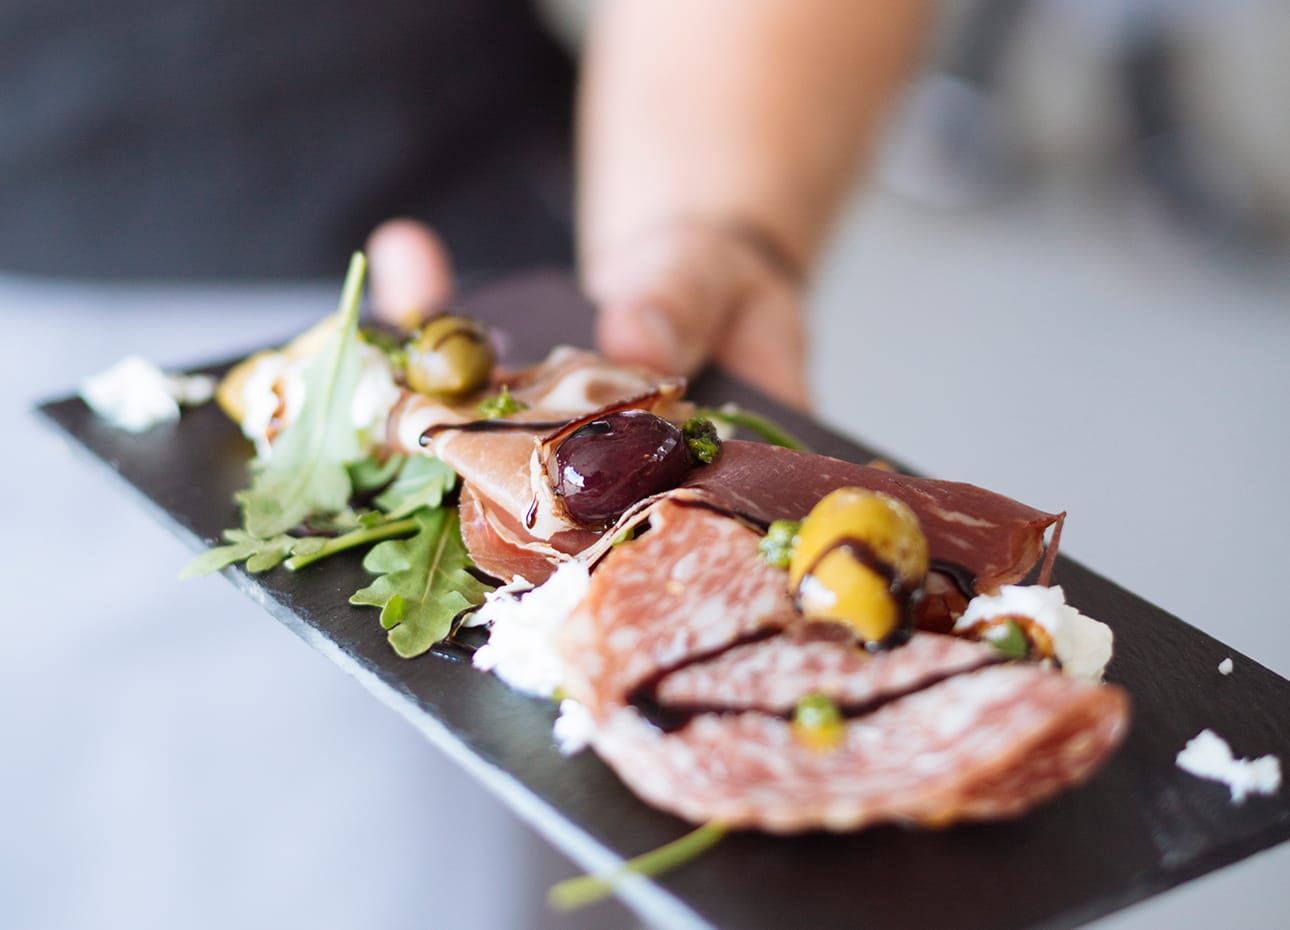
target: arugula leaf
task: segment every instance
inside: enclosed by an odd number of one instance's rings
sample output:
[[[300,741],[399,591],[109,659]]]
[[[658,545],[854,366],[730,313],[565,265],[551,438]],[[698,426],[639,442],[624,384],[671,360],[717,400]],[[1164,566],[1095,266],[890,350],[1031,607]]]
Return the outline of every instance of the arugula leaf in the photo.
[[[395,477],[405,464],[405,456],[395,453],[382,461],[373,455],[349,464],[349,471],[354,492],[359,494],[375,492],[383,488]]]
[[[269,539],[260,539],[240,529],[229,529],[222,533],[228,544],[209,549],[190,562],[181,572],[179,577],[183,579],[210,574],[238,562],[246,561],[248,570],[254,572],[262,572],[274,567],[292,554],[300,540],[284,534],[277,535]]]
[[[422,506],[436,508],[441,505],[443,496],[453,489],[457,477],[454,470],[437,458],[425,456],[415,456],[408,459],[390,485],[375,501],[376,506],[393,518],[409,515]]]
[[[728,403],[719,408],[695,408],[694,417],[704,418],[732,426],[745,428],[755,433],[759,438],[768,443],[799,451],[810,451],[808,446],[767,418],[740,407],[732,403]]]
[[[625,862],[615,870],[603,875],[586,875],[556,883],[548,892],[548,903],[557,910],[568,911],[596,902],[613,894],[619,881],[629,875],[659,876],[679,867],[698,857],[722,839],[727,831],[725,826],[717,822],[709,822],[676,840]]]
[[[380,576],[370,585],[357,591],[350,599],[351,604],[381,607],[380,620],[396,653],[407,659],[421,654],[448,635],[454,616],[482,602],[488,587],[466,570],[471,564],[461,538],[459,517],[455,508],[428,509],[423,507],[413,515],[418,527],[417,535],[405,540],[387,540],[373,547],[362,562],[366,570]]]
[[[304,540],[294,548],[291,558],[286,560],[285,567],[292,572],[343,551],[394,537],[410,535],[418,530],[417,522],[412,518],[392,520],[374,511],[363,515],[359,527],[349,532],[330,538],[314,537]],[[305,543],[314,544],[306,547]]]
[[[477,407],[480,414],[488,419],[499,419],[528,409],[528,405],[512,396],[507,385],[503,384],[497,394],[484,399]]]
[[[268,460],[257,462],[251,487],[235,495],[243,511],[243,526],[254,538],[269,539],[290,529],[311,515],[338,512],[347,506],[353,487],[346,465],[362,457],[358,434],[351,417],[351,402],[363,370],[358,333],[358,313],[366,262],[362,253],[355,253],[346,277],[338,311],[338,322],[323,350],[304,370],[305,397],[299,415],[279,436]]]

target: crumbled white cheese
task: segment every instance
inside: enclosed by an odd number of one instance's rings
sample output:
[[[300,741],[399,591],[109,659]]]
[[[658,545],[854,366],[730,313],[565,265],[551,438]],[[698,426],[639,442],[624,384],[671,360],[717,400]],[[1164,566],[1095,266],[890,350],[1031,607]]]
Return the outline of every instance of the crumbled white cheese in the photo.
[[[295,420],[305,400],[304,372],[316,356],[292,359],[282,352],[270,352],[259,358],[249,372],[242,388],[243,418],[241,424],[243,434],[255,444],[257,456],[267,458],[271,452],[269,429],[280,409],[279,431]],[[351,402],[351,419],[364,448],[384,442],[384,434],[390,411],[401,395],[386,355],[374,346],[364,344],[360,347],[363,368]]]
[[[1109,627],[1080,613],[1066,602],[1061,586],[1048,587],[1036,586],[1003,586],[998,595],[979,595],[970,601],[965,612],[956,623],[955,630],[961,633],[979,622],[997,617],[1018,616],[1027,617],[1044,627],[1052,638],[1055,657],[1067,675],[1099,682],[1112,653],[1113,635]]]
[[[1225,676],[1231,675],[1234,669],[1234,665],[1233,661],[1229,656],[1220,662],[1217,667],[1218,672]]]
[[[244,435],[255,444],[257,457],[264,459],[270,454],[271,448],[267,432],[281,404],[285,412],[289,409],[275,390],[279,384],[286,386],[289,366],[287,357],[283,353],[273,352],[262,355],[252,366],[243,384],[241,400],[244,412],[240,426]],[[293,369],[291,381],[295,383],[294,393],[303,395],[303,385],[300,381],[298,369]]]
[[[170,375],[142,357],[132,355],[123,359],[105,371],[84,380],[79,395],[96,413],[122,429],[135,433],[142,432],[159,423],[177,420],[180,414],[179,404],[193,405],[208,402],[214,391],[214,379],[203,375]]]
[[[1176,757],[1177,766],[1187,772],[1201,778],[1223,782],[1229,786],[1232,803],[1241,804],[1248,795],[1255,793],[1269,795],[1277,793],[1281,783],[1280,758],[1271,754],[1255,759],[1235,759],[1227,742],[1211,730],[1205,729],[1189,741]]]
[[[476,667],[493,672],[515,689],[538,696],[550,697],[563,682],[565,670],[556,645],[556,637],[561,624],[584,598],[590,578],[586,565],[575,560],[560,565],[545,583],[521,595],[502,589],[492,592],[474,617],[474,624],[487,622],[491,625],[489,641],[475,653],[473,661]]]
[[[553,736],[562,755],[571,756],[583,751],[591,742],[596,732],[595,720],[585,706],[573,699],[565,699],[560,702],[559,714],[553,726]]]
[[[392,369],[386,354],[374,346],[363,344],[361,350],[363,369],[351,405],[352,422],[360,434],[360,441],[365,448],[369,448],[374,444],[383,444],[390,411],[400,398],[401,392],[394,378]]]

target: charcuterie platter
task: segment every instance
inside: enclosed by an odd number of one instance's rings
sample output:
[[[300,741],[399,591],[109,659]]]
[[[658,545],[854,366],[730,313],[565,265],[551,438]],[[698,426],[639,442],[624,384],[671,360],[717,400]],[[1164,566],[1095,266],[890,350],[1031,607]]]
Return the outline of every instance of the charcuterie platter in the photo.
[[[788,837],[735,831],[698,861],[659,879],[625,881],[619,893],[649,919],[662,925],[717,926],[1016,927],[1077,925],[1290,837],[1290,801],[1285,793],[1251,797],[1236,806],[1223,785],[1194,778],[1174,765],[1177,752],[1203,728],[1221,733],[1239,755],[1290,755],[1290,683],[1068,559],[1059,557],[1051,572],[1073,606],[1113,628],[1116,645],[1106,680],[1127,694],[1133,721],[1119,748],[1088,782],[1012,820],[929,831],[882,825],[857,833],[808,832]],[[269,611],[348,670],[471,770],[571,856],[596,869],[675,839],[690,826],[643,803],[591,754],[562,757],[551,738],[554,704],[524,696],[474,667],[459,643],[440,644],[412,661],[395,654],[371,611],[347,604],[346,597],[371,581],[356,553],[291,573],[252,574],[230,567],[227,575]],[[44,414],[142,495],[168,523],[203,549],[239,520],[233,494],[246,485],[251,446],[213,405],[194,409],[174,423],[131,435],[102,422],[76,398],[46,403]],[[490,287],[462,300],[462,309],[496,329],[508,364],[536,363],[555,342],[587,344],[592,316],[564,276],[545,274]],[[872,453],[770,402],[717,371],[691,384],[689,397],[713,406],[732,402],[770,416],[819,452],[856,463],[871,460]],[[1217,670],[1227,657],[1235,658],[1236,675]]]

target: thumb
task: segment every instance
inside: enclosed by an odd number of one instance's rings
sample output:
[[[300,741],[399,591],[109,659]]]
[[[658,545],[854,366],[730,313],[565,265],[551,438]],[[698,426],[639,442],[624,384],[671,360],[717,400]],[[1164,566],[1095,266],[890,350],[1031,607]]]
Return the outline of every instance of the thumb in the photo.
[[[414,220],[401,218],[385,221],[370,234],[366,245],[370,272],[370,288],[374,311],[381,320],[408,330],[416,328],[429,316],[443,309],[453,294],[453,270],[448,252],[442,241],[430,228]]]
[[[596,338],[599,349],[610,361],[643,366],[665,374],[693,375],[710,357],[725,317],[721,308],[689,301],[682,302],[661,293],[653,293],[640,297],[615,300],[602,304],[598,313]]]

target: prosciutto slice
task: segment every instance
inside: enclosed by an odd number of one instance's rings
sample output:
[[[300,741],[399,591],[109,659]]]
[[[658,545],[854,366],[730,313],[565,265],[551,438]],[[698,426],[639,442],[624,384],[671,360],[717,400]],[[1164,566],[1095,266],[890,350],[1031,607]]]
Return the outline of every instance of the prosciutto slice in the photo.
[[[976,593],[992,593],[1001,585],[1021,581],[1044,555],[1044,536],[1049,527],[1059,526],[1065,515],[1046,513],[996,493],[965,483],[912,477],[824,456],[759,443],[734,440],[723,443],[721,454],[712,465],[695,470],[683,486],[699,498],[721,508],[765,524],[777,519],[801,519],[824,495],[838,488],[854,486],[887,494],[907,504],[914,511],[927,538],[932,559],[967,570],[975,578]]]
[[[795,622],[786,608],[786,572],[768,567],[756,556],[756,533],[737,519],[681,499],[666,499],[653,506],[644,536],[614,549],[596,569],[585,596],[561,630],[559,647],[567,669],[566,690],[589,710],[598,727],[592,747],[636,793],[652,804],[698,823],[715,820],[732,827],[791,832],[815,829],[850,830],[886,821],[941,826],[954,821],[1010,817],[1087,778],[1122,739],[1128,721],[1127,699],[1118,688],[1088,684],[1036,665],[1001,665],[989,646],[918,632],[907,645],[873,657],[845,643],[779,632]],[[786,716],[803,696],[824,693],[850,713],[839,746],[823,750],[802,744]],[[679,728],[664,732],[645,717],[642,698],[690,714]]]
[[[434,453],[462,477],[462,533],[475,564],[482,570],[505,581],[517,575],[537,585],[546,579],[560,561],[576,556],[597,541],[603,533],[586,529],[563,516],[545,477],[547,454],[542,443],[548,436],[603,410],[637,407],[669,415],[683,415],[689,408],[680,399],[685,387],[681,379],[658,379],[641,370],[612,364],[591,353],[562,347],[555,349],[543,363],[518,372],[499,372],[493,377],[495,390],[504,384],[527,409],[507,417],[504,426],[481,422],[475,403],[454,405],[406,390],[393,412],[388,432],[389,450],[409,454]]]

